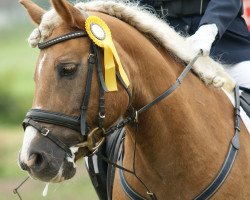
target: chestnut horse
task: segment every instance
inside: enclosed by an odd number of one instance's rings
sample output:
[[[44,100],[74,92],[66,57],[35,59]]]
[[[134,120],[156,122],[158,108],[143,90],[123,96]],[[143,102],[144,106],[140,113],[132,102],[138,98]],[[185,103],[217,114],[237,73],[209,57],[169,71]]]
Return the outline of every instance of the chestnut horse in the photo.
[[[136,169],[137,175],[155,195],[160,200],[171,199],[192,199],[211,183],[223,164],[229,148],[234,132],[234,109],[231,103],[222,90],[206,85],[193,73],[189,73],[179,88],[166,98],[137,117],[139,126],[137,130],[132,126],[126,125],[126,135],[124,145],[123,167],[132,170],[135,163]],[[126,108],[131,107],[137,110],[149,103],[173,84],[184,68],[184,64],[176,59],[158,43],[121,20],[100,12],[88,12],[88,15],[95,15],[105,21],[112,33],[114,43],[125,71],[130,82],[128,89],[131,94],[130,98],[122,83],[118,82],[118,91],[104,93],[106,113],[103,128],[107,129],[117,122],[121,117],[125,118],[131,112]],[[72,116],[80,116],[81,112],[82,101],[85,96],[88,69],[93,63],[90,59],[91,40],[87,37],[77,37],[42,49],[39,56],[34,76],[36,86],[32,108],[45,113],[63,113],[63,117]],[[89,154],[84,145],[87,137],[79,134],[80,130],[68,127],[64,124],[55,124],[47,122],[37,123],[33,121],[25,122],[25,132],[23,144],[19,157],[19,162],[22,169],[27,170],[31,176],[45,182],[59,182],[72,178],[75,173],[74,161]],[[40,30],[35,30],[40,34],[31,36],[30,45],[37,46],[35,40],[40,35],[45,42],[53,39],[75,31],[84,30],[86,15],[82,10],[73,6],[64,0],[51,0],[54,10],[45,13],[43,9],[28,0],[21,0],[33,21],[40,26]],[[213,197],[217,199],[250,199],[250,139],[243,124],[241,124],[240,149],[229,176]],[[99,109],[99,81],[96,68],[94,67],[91,89],[86,117],[86,121],[91,131],[95,128]],[[126,180],[133,190],[143,196],[148,197],[143,186],[133,174],[125,173]],[[125,200],[129,198],[120,185],[120,177],[116,169],[113,191],[113,199]],[[43,25],[40,20],[45,19],[55,26]],[[137,141],[135,162],[133,163],[134,145],[135,140]],[[40,31],[47,31],[51,29],[50,34],[44,34]],[[103,58],[102,50],[99,58]],[[79,118],[69,118],[73,121]],[[49,135],[53,138],[44,137]]]

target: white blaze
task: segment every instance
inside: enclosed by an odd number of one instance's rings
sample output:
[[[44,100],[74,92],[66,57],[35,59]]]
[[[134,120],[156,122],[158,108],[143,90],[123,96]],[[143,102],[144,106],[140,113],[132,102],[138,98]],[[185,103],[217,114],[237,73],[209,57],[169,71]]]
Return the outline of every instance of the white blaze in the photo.
[[[45,53],[39,63],[38,68],[38,77],[40,77],[42,69],[43,66],[47,56],[47,54]]]
[[[28,152],[30,145],[35,137],[37,133],[37,130],[34,128],[30,126],[28,126],[25,131],[24,136],[23,143],[21,151],[20,158],[21,161],[26,163],[27,162],[29,157]]]

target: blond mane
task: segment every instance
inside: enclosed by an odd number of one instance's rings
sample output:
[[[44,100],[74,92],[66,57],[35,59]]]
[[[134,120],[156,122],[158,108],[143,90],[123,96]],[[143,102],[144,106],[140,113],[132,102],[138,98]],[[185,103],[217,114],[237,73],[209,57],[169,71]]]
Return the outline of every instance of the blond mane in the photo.
[[[75,4],[75,7],[79,9],[83,14],[90,11],[102,12],[120,19],[134,27],[141,32],[152,37],[167,50],[172,52],[182,60],[188,62],[195,56],[193,52],[190,51],[190,48],[185,41],[185,37],[182,36],[167,24],[164,20],[157,17],[150,8],[138,6],[138,3],[132,3],[128,1],[111,1],[99,0],[93,1],[83,2]],[[221,64],[220,64],[209,57],[201,57],[195,62],[193,70],[206,84],[211,84],[217,87],[222,87],[228,91],[230,91],[235,87],[235,82],[224,70]],[[32,47],[36,47],[39,41],[46,39],[52,32],[54,28],[60,25],[61,19],[53,9],[44,14],[41,24],[31,34],[28,41]]]

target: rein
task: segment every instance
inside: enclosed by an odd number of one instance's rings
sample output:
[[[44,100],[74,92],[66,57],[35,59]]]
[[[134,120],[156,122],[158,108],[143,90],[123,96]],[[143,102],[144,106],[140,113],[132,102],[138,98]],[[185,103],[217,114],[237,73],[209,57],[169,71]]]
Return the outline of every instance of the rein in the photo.
[[[105,119],[105,104],[104,93],[107,89],[104,82],[102,68],[101,68],[99,52],[96,46],[92,43],[90,48],[90,52],[88,60],[88,69],[84,95],[81,110],[80,116],[70,116],[62,113],[49,111],[40,109],[31,109],[27,114],[23,122],[24,131],[27,126],[31,126],[38,130],[38,132],[52,141],[59,147],[64,150],[67,156],[73,157],[70,147],[54,135],[52,131],[39,123],[46,123],[66,127],[81,133],[84,142],[72,146],[87,147],[91,155],[96,153],[99,157],[98,150],[103,143],[105,138],[126,125],[134,122],[138,123],[138,116],[174,92],[181,84],[183,80],[191,69],[196,60],[202,55],[202,52],[198,53],[194,58],[184,69],[174,84],[159,96],[149,103],[115,125],[106,130],[102,127]],[[210,198],[219,188],[226,178],[231,168],[238,150],[239,148],[239,131],[240,133],[239,125],[240,121],[239,116],[239,109],[238,96],[236,99],[236,111],[235,134],[226,160],[221,170],[210,186],[206,189],[200,195],[195,198],[195,200],[201,200]],[[98,76],[99,92],[99,102],[98,125],[91,132],[86,120],[86,116],[91,90],[92,77],[94,66],[95,64]],[[38,46],[40,49],[44,49],[54,45],[71,39],[88,36],[87,31],[82,30],[67,34],[39,44]],[[145,188],[151,200],[157,200],[155,194],[151,192],[138,176],[136,175],[135,170],[133,172],[122,167],[122,161],[119,166],[115,163],[111,162],[106,158],[102,156],[101,159],[118,168],[123,171],[123,170],[135,175],[136,177]],[[131,95],[127,87],[123,82],[117,73],[117,77],[127,92],[129,97],[129,101],[131,102]],[[96,141],[95,137],[97,133],[101,134],[102,140]],[[134,151],[134,160],[135,158],[135,149]],[[126,183],[125,177],[123,182]],[[136,200],[140,198],[132,198]],[[136,147],[136,140],[135,145]]]
[[[176,89],[180,86],[183,80],[188,73],[192,68],[193,65],[200,56],[201,56],[202,52],[199,52],[184,69],[183,71],[177,79],[175,83],[168,89],[159,96],[156,98],[151,102],[141,108],[132,115],[126,118],[120,122],[115,126],[113,126],[107,130],[105,132],[105,136],[107,136],[113,133],[117,130],[134,121],[138,121],[138,115],[144,112],[149,109],[162,100],[170,95]]]
[[[240,135],[240,107],[239,90],[239,86],[236,85],[234,92],[235,96],[235,132],[230,144],[228,152],[223,164],[217,175],[211,182],[200,194],[196,196],[193,200],[205,200],[209,199],[217,192],[224,182],[228,176],[231,170],[237,155],[238,151],[240,147],[239,139]],[[146,200],[148,199],[142,196],[132,189],[132,187],[128,184],[124,175],[124,171],[126,171],[127,170],[123,170],[123,140],[120,145],[121,149],[118,160],[119,166],[118,168],[119,172],[120,181],[122,188],[126,194],[131,198],[129,199],[138,200]],[[154,195],[154,193],[147,192],[148,195]],[[153,199],[155,198],[150,198]]]

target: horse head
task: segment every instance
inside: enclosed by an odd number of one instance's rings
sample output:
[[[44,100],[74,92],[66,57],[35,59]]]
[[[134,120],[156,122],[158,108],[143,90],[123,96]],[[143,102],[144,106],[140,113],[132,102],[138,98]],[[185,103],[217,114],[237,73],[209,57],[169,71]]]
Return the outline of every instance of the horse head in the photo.
[[[131,126],[126,126],[126,136],[124,142],[124,154],[121,169],[133,169],[135,173],[125,174],[130,186],[143,195],[156,195],[158,199],[175,199],[177,194],[180,199],[191,199],[198,194],[210,191],[211,196],[219,187],[213,187],[215,183],[220,186],[228,174],[232,170],[231,176],[216,195],[217,200],[230,196],[234,199],[249,199],[249,187],[242,187],[242,184],[249,186],[249,171],[247,163],[249,159],[249,138],[244,127],[241,142],[244,151],[240,151],[237,159],[231,155],[232,150],[235,157],[239,147],[237,143],[239,137],[238,116],[239,108],[235,109],[237,116],[234,120],[234,108],[222,90],[206,87],[193,73],[187,73],[194,64],[193,69],[207,83],[216,86],[234,86],[234,82],[229,80],[227,84],[220,76],[224,73],[221,66],[210,58],[195,57],[185,44],[185,40],[164,22],[147,12],[112,1],[91,1],[73,6],[65,0],[51,0],[54,9],[47,12],[28,0],[21,0],[31,18],[40,27],[33,31],[29,39],[30,46],[41,48],[34,76],[35,92],[32,108],[25,117],[23,125],[25,131],[23,144],[19,157],[20,166],[33,177],[46,182],[59,182],[73,177],[75,173],[75,160],[95,152],[109,133],[137,119],[139,125],[136,130]],[[115,178],[113,191],[114,199],[127,199],[119,184],[119,179]],[[102,48],[97,47],[101,44],[95,39],[104,41],[110,36],[109,27],[112,31],[113,41],[109,40]],[[180,59],[192,63],[187,66],[171,54],[176,54]],[[91,15],[104,20],[100,23],[92,19]],[[232,169],[233,160],[239,162]],[[89,13],[85,10],[98,11]],[[122,177],[120,170],[117,176]]]
[[[95,137],[105,128],[109,127],[121,117],[126,112],[129,100],[126,90],[121,83],[118,83],[118,91],[104,94],[105,86],[102,82],[102,69],[97,67],[98,63],[103,63],[103,52],[98,50],[93,44],[85,31],[85,24],[87,13],[83,13],[66,1],[64,0],[52,0],[53,10],[47,12],[28,0],[21,0],[33,21],[40,27],[34,31],[38,34],[31,36],[30,40],[35,40],[40,36],[44,42],[39,45],[41,51],[38,59],[34,77],[35,85],[35,95],[33,101],[32,109],[28,112],[23,124],[25,131],[23,145],[19,157],[19,162],[22,169],[28,171],[31,176],[40,180],[47,182],[58,182],[69,179],[74,176],[76,170],[74,162],[81,157],[91,153],[91,149],[87,147],[88,140],[87,132],[96,134]],[[48,28],[41,23],[44,15],[51,16],[50,21],[56,21],[53,28],[46,32]]]

